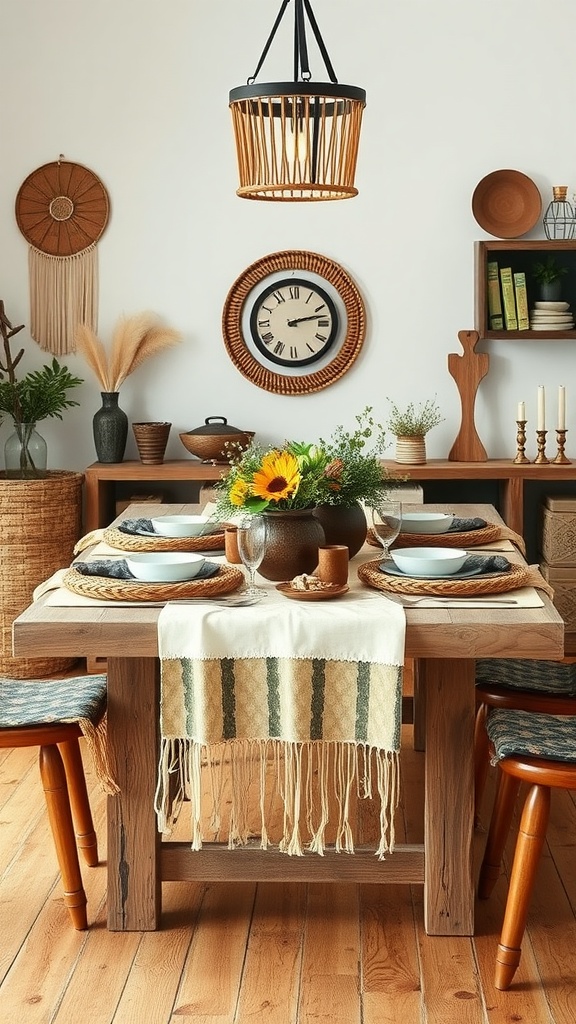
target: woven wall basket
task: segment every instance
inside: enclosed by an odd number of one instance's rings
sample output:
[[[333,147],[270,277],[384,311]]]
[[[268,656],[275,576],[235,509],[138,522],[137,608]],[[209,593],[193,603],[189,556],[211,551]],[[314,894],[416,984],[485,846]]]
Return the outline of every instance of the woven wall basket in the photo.
[[[82,490],[83,474],[64,471],[51,471],[45,478],[30,480],[7,479],[4,472],[0,472],[0,674],[20,679],[34,678],[66,671],[72,667],[77,659],[40,659],[16,658],[12,656],[12,622],[31,602],[35,587],[48,578],[58,569],[69,565],[73,557],[73,549],[81,533]]]

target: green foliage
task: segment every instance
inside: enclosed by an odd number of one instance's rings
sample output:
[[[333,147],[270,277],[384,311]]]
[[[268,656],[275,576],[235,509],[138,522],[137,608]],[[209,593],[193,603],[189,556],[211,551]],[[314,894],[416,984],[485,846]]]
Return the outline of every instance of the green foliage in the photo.
[[[405,410],[401,410],[395,403],[388,399],[391,409],[388,425],[396,437],[423,437],[435,426],[443,422],[445,418],[441,414],[435,398],[421,403],[417,407],[411,401]]]
[[[21,381],[0,380],[0,411],[9,414],[16,423],[36,423],[46,418],[53,417],[62,419],[62,411],[73,406],[78,406],[79,402],[67,398],[67,391],[83,383],[82,379],[74,376],[54,358],[51,363],[39,370],[31,371]]]
[[[547,284],[555,282],[565,276],[568,272],[568,268],[563,266],[559,266],[556,259],[552,253],[549,253],[545,262],[539,261],[533,264],[532,271],[533,278],[540,284]]]
[[[344,429],[341,425],[337,426],[327,441],[320,439],[319,444],[325,452],[329,465],[333,465],[333,485],[323,502],[330,505],[350,506],[359,501],[365,501],[369,504],[377,501],[382,498],[384,492],[398,481],[390,481],[381,459],[388,444],[383,426],[375,421],[372,415],[372,407],[367,407],[355,417],[357,428],[351,432]]]

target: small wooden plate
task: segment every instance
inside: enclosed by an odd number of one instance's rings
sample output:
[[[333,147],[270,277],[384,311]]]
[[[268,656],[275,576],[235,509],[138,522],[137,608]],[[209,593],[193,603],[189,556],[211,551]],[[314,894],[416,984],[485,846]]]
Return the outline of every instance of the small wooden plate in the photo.
[[[534,227],[541,214],[542,200],[538,187],[528,176],[516,170],[508,169],[499,169],[485,176],[477,185],[472,198],[472,212],[477,222],[485,231],[499,238],[518,238]]]
[[[288,580],[276,585],[276,589],[285,596],[291,599],[305,601],[315,601],[332,599],[341,596],[350,590],[348,585],[333,585],[329,589],[304,591],[295,589]]]

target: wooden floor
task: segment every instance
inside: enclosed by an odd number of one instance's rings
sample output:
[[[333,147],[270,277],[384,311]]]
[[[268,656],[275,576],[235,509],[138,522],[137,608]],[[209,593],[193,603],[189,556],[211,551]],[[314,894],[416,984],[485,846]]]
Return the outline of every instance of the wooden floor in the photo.
[[[0,751],[0,1021],[4,1024],[195,1024],[417,1024],[512,1024],[572,1024],[576,1016],[576,807],[572,794],[557,795],[518,973],[512,990],[500,994],[492,986],[494,957],[507,881],[502,876],[490,901],[477,904],[477,933],[474,939],[427,937],[423,929],[422,887],[394,886],[166,883],[164,889],[164,929],[155,933],[108,933],[105,926],[105,802],[86,758],[97,832],[101,838],[101,866],[84,870],[89,910],[89,931],[74,932],[64,908],[33,749]],[[411,726],[403,727],[403,794],[398,823],[398,839],[422,841],[422,754],[412,751]],[[477,859],[484,837],[477,833]]]

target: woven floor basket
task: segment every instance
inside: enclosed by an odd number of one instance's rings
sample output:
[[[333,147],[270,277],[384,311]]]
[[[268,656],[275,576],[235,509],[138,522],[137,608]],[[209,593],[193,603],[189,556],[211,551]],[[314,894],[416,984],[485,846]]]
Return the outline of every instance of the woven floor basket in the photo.
[[[69,565],[73,557],[73,548],[81,533],[82,486],[83,474],[64,471],[50,471],[45,478],[34,480],[7,479],[4,472],[0,472],[0,522],[1,528],[0,557],[0,674],[20,679],[34,678],[66,671],[74,665],[77,659],[17,658],[12,656],[12,622],[31,603],[34,588],[58,569]]]

